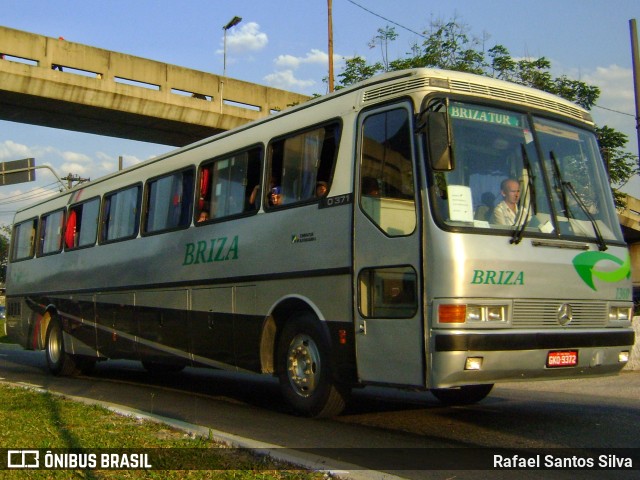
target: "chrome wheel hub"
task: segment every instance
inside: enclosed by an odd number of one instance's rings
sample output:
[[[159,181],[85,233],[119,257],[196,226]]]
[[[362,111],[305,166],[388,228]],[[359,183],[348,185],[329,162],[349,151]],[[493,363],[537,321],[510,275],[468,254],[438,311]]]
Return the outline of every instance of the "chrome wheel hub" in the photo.
[[[303,334],[299,334],[294,337],[289,346],[287,358],[287,370],[289,379],[296,392],[300,395],[305,397],[311,395],[317,387],[319,381],[320,371],[320,353],[313,339],[307,335]]]

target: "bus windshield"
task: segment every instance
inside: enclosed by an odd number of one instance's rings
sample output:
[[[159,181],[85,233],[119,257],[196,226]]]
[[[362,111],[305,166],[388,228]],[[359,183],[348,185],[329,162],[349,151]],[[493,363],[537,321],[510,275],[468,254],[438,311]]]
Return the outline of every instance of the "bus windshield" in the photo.
[[[596,139],[592,132],[564,123],[526,114],[488,106],[451,101],[448,105],[448,115],[455,162],[451,170],[435,172],[432,201],[436,218],[446,226],[465,229],[490,229],[494,232],[513,236],[517,243],[523,235],[596,240],[604,250],[606,241],[623,242],[622,236]]]

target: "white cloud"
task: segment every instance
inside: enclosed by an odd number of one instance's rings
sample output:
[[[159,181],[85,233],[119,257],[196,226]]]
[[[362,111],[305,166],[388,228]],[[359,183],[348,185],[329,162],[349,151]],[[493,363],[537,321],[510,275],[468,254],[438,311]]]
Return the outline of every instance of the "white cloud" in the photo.
[[[28,146],[10,140],[6,140],[0,143],[0,161],[10,161],[25,158],[36,158],[36,165],[47,166],[54,170],[61,177],[70,174],[92,179],[96,179],[100,177],[118,171],[118,159],[108,154],[98,151],[92,154],[73,151],[61,151],[51,146]],[[125,168],[145,161],[133,155],[123,155],[123,164]],[[56,180],[48,169],[38,169],[37,178],[46,181]]]
[[[265,33],[261,32],[259,24],[251,22],[234,27],[227,31],[227,53],[232,53],[239,54],[247,52],[254,52],[262,50],[268,43],[268,37]],[[217,53],[223,53],[222,49]]]
[[[632,114],[634,96],[633,85],[633,75],[631,69],[623,68],[616,65],[611,65],[607,67],[598,67],[594,72],[583,75],[583,79],[586,83],[598,86],[601,90],[601,95],[597,103],[609,104],[610,108],[620,109]]]
[[[104,174],[113,172],[117,170],[118,166],[118,162],[114,157],[103,152],[96,152],[96,157],[97,161],[96,166],[100,173]]]
[[[289,68],[296,69],[303,64],[309,64],[328,65],[328,54],[318,49],[313,49],[303,57],[296,57],[292,55],[279,55],[274,61],[277,68]]]
[[[63,175],[69,174],[74,175],[87,176],[91,170],[90,165],[83,164],[75,162],[66,162],[59,166],[59,170],[63,172],[68,172]]]
[[[93,169],[94,161],[90,156],[83,153],[68,151],[63,151],[56,154],[61,157],[64,162],[58,166],[58,171],[65,175],[70,174],[85,177],[89,176]]]
[[[293,70],[288,69],[275,72],[265,76],[264,79],[269,85],[286,90],[292,90],[309,88],[317,83],[313,80],[302,80],[295,77]]]
[[[316,49],[312,49],[303,56],[296,56],[288,54],[284,54],[280,55],[274,59],[274,64],[276,68],[275,72],[265,76],[263,79],[269,85],[287,90],[293,90],[303,92],[306,88],[308,93],[315,93],[308,90],[312,87],[314,87],[319,83],[314,79],[327,77],[328,71],[328,54],[322,50]],[[338,54],[334,54],[334,71],[339,71],[343,66],[347,57]],[[304,76],[311,79],[305,80],[299,78],[303,69],[304,71]]]
[[[75,163],[81,163],[86,164],[92,162],[91,158],[85,154],[80,153],[76,152],[66,151],[61,153],[62,157],[66,162]]]
[[[28,146],[17,143],[10,140],[6,140],[0,144],[0,160],[5,161],[9,161],[33,157],[32,151]]]
[[[125,168],[131,166],[136,165],[144,161],[146,161],[133,155],[123,155],[123,163]]]
[[[600,126],[607,125],[620,131],[629,137],[628,149],[633,152],[637,152],[637,142],[635,125],[633,75],[631,68],[623,68],[617,65],[611,65],[607,67],[597,67],[596,70],[582,75],[580,79],[590,85],[599,86],[601,94],[592,110],[596,123]]]

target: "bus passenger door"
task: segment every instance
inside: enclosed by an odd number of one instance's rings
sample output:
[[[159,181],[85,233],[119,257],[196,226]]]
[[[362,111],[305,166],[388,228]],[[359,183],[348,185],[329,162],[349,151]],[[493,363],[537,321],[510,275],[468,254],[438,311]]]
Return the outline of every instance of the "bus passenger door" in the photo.
[[[421,264],[419,198],[415,171],[411,105],[407,102],[365,112],[359,119],[358,174],[356,178],[356,205],[354,209],[354,263],[356,302],[354,315],[358,377],[360,381],[404,385],[425,385],[424,331],[421,313],[422,295],[420,266]]]

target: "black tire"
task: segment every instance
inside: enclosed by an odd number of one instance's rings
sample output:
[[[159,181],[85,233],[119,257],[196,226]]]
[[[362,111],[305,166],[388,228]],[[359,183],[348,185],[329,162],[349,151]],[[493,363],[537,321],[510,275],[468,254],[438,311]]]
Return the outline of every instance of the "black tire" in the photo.
[[[479,385],[469,385],[451,388],[435,389],[430,390],[433,395],[442,403],[446,405],[468,405],[476,403],[484,399],[491,391],[493,387],[493,384],[483,384]]]
[[[51,373],[58,376],[76,376],[82,372],[77,363],[73,355],[68,354],[65,350],[64,339],[62,325],[58,317],[53,316],[49,322],[47,329],[45,340],[45,351],[48,368]]]
[[[329,341],[323,331],[316,317],[311,314],[299,314],[292,317],[287,323],[280,336],[277,349],[278,367],[278,375],[282,394],[290,405],[298,412],[306,416],[317,417],[330,417],[338,415],[344,409],[349,390],[346,386],[338,384],[334,379],[329,360]]]

